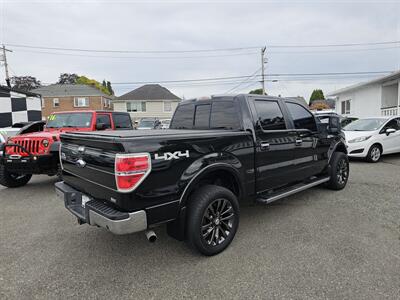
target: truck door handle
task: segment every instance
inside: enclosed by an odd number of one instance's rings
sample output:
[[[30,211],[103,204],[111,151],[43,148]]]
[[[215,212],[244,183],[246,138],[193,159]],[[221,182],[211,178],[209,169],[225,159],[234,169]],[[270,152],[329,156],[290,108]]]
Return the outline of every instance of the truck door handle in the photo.
[[[260,146],[262,150],[269,150],[270,146],[270,144],[268,143],[261,143]]]
[[[302,139],[296,139],[295,144],[296,146],[300,146],[302,143]]]

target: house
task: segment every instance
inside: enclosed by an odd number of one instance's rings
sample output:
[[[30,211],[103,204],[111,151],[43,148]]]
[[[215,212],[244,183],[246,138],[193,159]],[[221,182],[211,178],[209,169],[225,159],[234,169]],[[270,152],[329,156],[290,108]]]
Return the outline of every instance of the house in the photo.
[[[0,86],[0,128],[5,127],[9,127],[18,122],[38,121],[42,119],[41,104],[41,98],[38,94],[30,92],[17,90],[15,89],[3,86]]]
[[[170,119],[172,116],[178,104],[181,100],[180,98],[172,93],[166,88],[158,84],[146,84],[134,90],[122,95],[114,100],[114,110],[117,111],[129,112],[133,120],[136,121],[142,118],[147,117],[162,119]]]
[[[343,115],[353,115],[358,117],[383,116],[391,116],[400,114],[400,71],[395,72],[383,77],[348,87],[329,93],[329,96],[335,97],[336,105],[336,112]]]
[[[53,84],[47,86],[41,87],[33,90],[33,92],[40,94],[42,97],[42,116],[47,118],[52,112],[62,111],[85,110],[112,110],[112,102],[113,96],[108,95],[96,88],[92,86],[81,84]]]

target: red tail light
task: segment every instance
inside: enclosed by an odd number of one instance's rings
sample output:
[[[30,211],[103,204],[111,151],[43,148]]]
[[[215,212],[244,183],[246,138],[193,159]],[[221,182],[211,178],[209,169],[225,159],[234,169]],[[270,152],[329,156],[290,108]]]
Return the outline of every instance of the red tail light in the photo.
[[[117,154],[115,160],[115,172],[116,184],[119,192],[130,192],[136,189],[139,185],[147,176],[151,170],[151,159],[150,154],[146,153],[141,154]]]

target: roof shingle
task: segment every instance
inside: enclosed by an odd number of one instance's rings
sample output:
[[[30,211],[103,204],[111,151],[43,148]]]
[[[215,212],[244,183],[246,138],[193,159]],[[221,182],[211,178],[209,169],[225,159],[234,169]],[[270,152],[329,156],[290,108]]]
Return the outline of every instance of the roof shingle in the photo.
[[[177,96],[175,95],[166,88],[158,84],[146,84],[134,90],[120,96],[115,100],[182,100]]]
[[[50,84],[52,85],[45,86],[32,90],[32,92],[42,95],[44,97],[55,97],[78,96],[101,96],[109,98],[113,98],[113,97],[102,92],[98,89],[94,87],[88,85],[80,84]]]

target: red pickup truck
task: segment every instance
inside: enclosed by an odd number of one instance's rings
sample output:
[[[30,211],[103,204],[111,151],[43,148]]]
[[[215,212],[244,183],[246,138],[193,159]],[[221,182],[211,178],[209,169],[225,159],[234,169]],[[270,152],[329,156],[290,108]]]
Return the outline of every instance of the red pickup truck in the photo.
[[[128,113],[119,112],[93,111],[86,111],[60,112],[54,113],[49,116],[45,127],[43,131],[19,135],[11,137],[1,146],[0,153],[3,152],[0,158],[0,184],[6,187],[19,187],[28,183],[33,174],[45,174],[52,176],[59,174],[59,156],[60,134],[65,132],[80,131],[113,130],[126,130],[133,129],[131,119]]]

